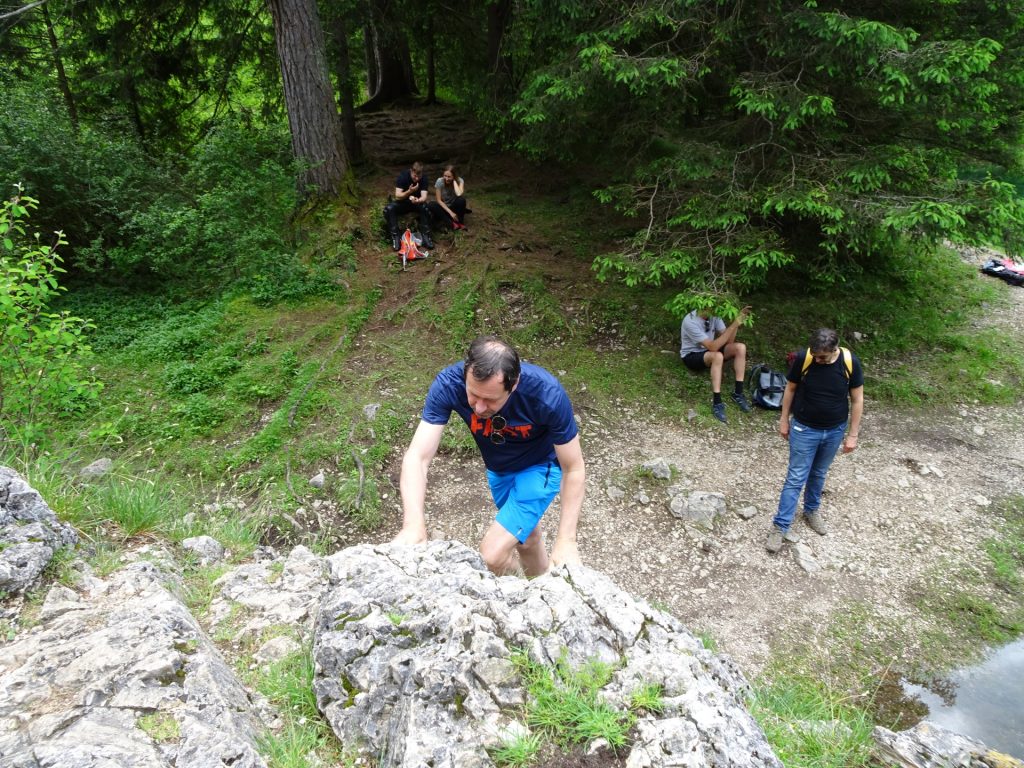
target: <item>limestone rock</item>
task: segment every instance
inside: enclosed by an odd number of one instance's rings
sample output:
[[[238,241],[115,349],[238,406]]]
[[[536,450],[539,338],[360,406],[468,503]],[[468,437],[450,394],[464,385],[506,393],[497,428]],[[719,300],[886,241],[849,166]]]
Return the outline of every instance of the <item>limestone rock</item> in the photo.
[[[872,736],[876,743],[876,751],[884,764],[904,768],[1024,768],[1024,762],[1007,755],[991,750],[982,743],[942,728],[926,720],[911,729],[897,733],[880,726],[874,728]]]
[[[225,551],[223,546],[215,539],[206,535],[184,539],[181,543],[182,548],[198,555],[201,565],[207,565],[219,562],[224,558]]]
[[[673,497],[670,503],[670,512],[675,517],[687,521],[692,522],[702,528],[708,529],[712,527],[715,518],[725,514],[726,508],[724,494],[700,491],[693,491],[685,498],[681,495]]]
[[[275,625],[286,625],[299,631],[301,635],[307,635],[312,625],[320,599],[327,585],[327,571],[324,559],[304,547],[298,546],[287,556],[245,564],[221,576],[214,585],[219,590],[210,607],[209,620],[212,627],[217,628],[234,617],[239,606],[243,609],[243,620],[237,628],[236,637],[241,638]]]
[[[162,584],[162,575],[151,563],[137,562],[114,574],[102,587],[82,596],[56,585],[47,596],[38,626],[30,633],[22,634],[0,649],[0,754],[8,766],[79,768],[86,766],[158,766],[196,768],[230,765],[240,768],[262,768],[266,765],[256,750],[257,726],[247,694],[184,606]],[[140,716],[159,713],[177,724],[177,737],[157,745],[139,721]]]
[[[315,689],[319,706],[342,743],[357,744],[383,768],[429,765],[492,766],[486,748],[500,746],[503,734],[524,732],[514,707],[527,699],[511,659],[515,649],[523,649],[535,662],[550,665],[562,658],[575,668],[595,659],[618,666],[601,695],[613,706],[624,709],[639,686],[650,683],[662,686],[665,712],[644,722],[628,759],[631,766],[650,768],[666,766],[781,766],[744,704],[750,688],[729,658],[711,653],[673,617],[632,598],[601,574],[582,566],[563,567],[532,581],[491,575],[476,552],[456,542],[431,542],[421,547],[357,546],[329,557],[330,585],[317,616],[314,633]]]
[[[657,479],[667,480],[671,479],[671,467],[666,459],[659,458],[652,461],[644,463],[641,467],[641,469]]]
[[[8,595],[20,594],[33,585],[58,550],[73,547],[79,540],[73,528],[60,522],[38,493],[15,470],[0,466],[0,590]]]

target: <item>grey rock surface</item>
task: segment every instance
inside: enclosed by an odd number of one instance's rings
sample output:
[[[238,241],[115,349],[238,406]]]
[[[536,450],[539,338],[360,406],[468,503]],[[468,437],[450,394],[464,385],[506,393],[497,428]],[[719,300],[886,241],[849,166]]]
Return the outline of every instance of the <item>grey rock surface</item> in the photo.
[[[79,475],[85,478],[100,477],[110,472],[113,467],[113,461],[109,458],[104,457],[94,461],[79,471]]]
[[[61,523],[39,494],[14,470],[0,465],[0,591],[9,595],[20,594],[33,585],[58,550],[74,547],[78,540],[76,532],[68,525]]]
[[[670,480],[672,474],[670,465],[666,459],[662,458],[658,458],[642,464],[641,469],[657,479]]]
[[[225,554],[224,547],[215,539],[207,535],[192,537],[184,539],[181,543],[182,548],[193,553],[198,556],[200,564],[207,565],[219,562],[224,558]]]
[[[1013,757],[992,750],[982,743],[938,726],[926,720],[906,731],[894,732],[879,726],[874,728],[872,736],[876,743],[876,752],[885,765],[901,768],[1024,768],[1024,762]]]
[[[92,578],[85,593],[54,585],[46,597],[39,624],[0,649],[0,752],[4,764],[26,768],[83,768],[91,766],[172,766],[178,768],[265,767],[255,745],[260,726],[252,715],[249,697],[187,609],[163,585],[163,577],[152,563],[133,563],[106,580]],[[156,714],[174,721],[177,735],[159,743],[150,736],[140,718]]]
[[[632,766],[781,766],[745,706],[749,686],[729,659],[710,652],[674,618],[626,594],[600,573],[581,566],[565,567],[534,580],[492,576],[476,552],[454,542],[440,541],[417,547],[359,545],[329,557],[330,587],[322,602],[314,629],[315,689],[319,706],[344,744],[362,744],[366,754],[378,756],[380,766],[492,766],[487,750],[524,729],[522,708],[527,696],[510,658],[520,648],[536,662],[550,665],[562,657],[575,668],[596,659],[619,667],[602,694],[611,705],[624,709],[641,684],[661,684],[665,711],[645,721],[629,758]]]
[[[243,565],[223,575],[214,585],[218,592],[211,604],[208,620],[211,629],[218,629],[228,621],[234,621],[236,639],[259,634],[264,630],[275,625],[285,625],[297,631],[303,638],[308,637],[322,595],[328,584],[326,561],[300,545],[286,557],[277,557]],[[241,620],[237,615],[241,608]]]
[[[726,504],[724,495],[719,493],[700,491],[693,491],[687,496],[677,495],[672,498],[669,507],[671,514],[675,517],[694,524],[701,528],[710,529],[713,525],[715,518],[724,515],[726,511]]]

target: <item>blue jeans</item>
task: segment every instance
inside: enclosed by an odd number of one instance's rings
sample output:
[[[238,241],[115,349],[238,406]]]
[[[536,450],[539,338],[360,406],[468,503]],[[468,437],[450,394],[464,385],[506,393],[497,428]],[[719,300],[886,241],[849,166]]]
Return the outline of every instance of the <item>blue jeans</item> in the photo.
[[[793,521],[801,489],[804,493],[804,514],[815,512],[819,507],[826,474],[842,442],[846,427],[845,423],[829,429],[814,429],[791,419],[789,439],[790,453],[787,475],[780,497],[777,513],[773,520],[774,525],[784,531],[788,530]]]

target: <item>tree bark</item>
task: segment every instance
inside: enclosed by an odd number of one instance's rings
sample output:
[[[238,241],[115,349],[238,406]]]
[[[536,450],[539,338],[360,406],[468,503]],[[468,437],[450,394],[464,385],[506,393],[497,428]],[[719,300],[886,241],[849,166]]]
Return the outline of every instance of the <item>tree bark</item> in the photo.
[[[432,104],[436,103],[436,83],[435,60],[435,45],[433,29],[432,17],[428,16],[426,23],[426,52],[427,88],[426,104]]]
[[[369,99],[360,109],[371,110],[404,97],[418,94],[413,74],[410,52],[405,36],[397,23],[386,18],[387,0],[375,0],[372,5],[370,18],[365,29],[365,34]]]
[[[488,70],[491,80],[491,93],[497,96],[505,92],[511,85],[512,74],[510,57],[502,52],[502,43],[506,28],[511,18],[512,12],[512,5],[511,0],[498,0],[487,6],[487,58]]]
[[[294,155],[309,166],[299,177],[299,195],[306,196],[311,190],[320,196],[339,193],[347,169],[342,136],[326,62],[324,40],[315,0],[267,0],[273,20]]]
[[[43,3],[41,10],[45,24],[57,77],[59,89],[63,97],[67,108],[70,121],[75,131],[79,128],[77,109],[63,63],[57,38],[47,6]]]
[[[347,26],[343,17],[339,15],[333,20],[332,29],[336,46],[336,76],[338,83],[338,101],[341,117],[341,130],[349,163],[357,163],[362,158],[361,142],[355,120],[355,111],[354,107],[355,97],[351,67],[350,52]]]

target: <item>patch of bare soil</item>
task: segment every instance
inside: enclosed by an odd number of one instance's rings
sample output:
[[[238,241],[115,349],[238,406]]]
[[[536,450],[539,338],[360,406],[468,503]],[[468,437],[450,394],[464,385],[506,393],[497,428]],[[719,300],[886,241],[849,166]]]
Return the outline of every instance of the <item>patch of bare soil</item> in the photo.
[[[1020,407],[984,407],[968,402],[952,407],[900,411],[874,403],[868,390],[859,447],[853,454],[838,456],[828,477],[823,509],[830,531],[820,537],[799,520],[791,530],[801,539],[772,556],[763,548],[787,466],[787,445],[777,433],[777,415],[759,411],[745,416],[729,404],[729,426],[687,420],[685,411],[673,419],[654,421],[642,407],[619,406],[612,414],[594,410],[585,391],[570,392],[579,418],[588,479],[579,543],[584,563],[609,575],[627,590],[671,611],[695,631],[708,630],[751,676],[761,670],[771,654],[799,644],[829,648],[831,627],[860,602],[880,620],[905,624],[907,638],[918,638],[926,628],[914,603],[923,587],[954,586],[959,574],[983,564],[982,542],[996,534],[990,505],[1009,494],[1024,494],[1024,415]],[[586,306],[574,293],[573,284],[589,280],[575,260],[560,259],[558,245],[537,240],[536,233],[499,224],[485,206],[473,200],[469,235],[442,240],[433,263],[415,265],[417,279],[389,283],[386,302],[393,306],[409,300],[419,279],[442,280],[466,258],[488,258],[529,268],[564,287],[573,314],[585,319]],[[441,454],[432,465],[428,501],[428,525],[435,535],[476,545],[494,516],[481,460],[476,456]],[[675,519],[669,511],[670,487],[724,493],[729,511],[707,532]],[[506,157],[483,156],[469,190],[483,178],[515,178],[526,190],[539,180]],[[1024,329],[1024,289],[1011,289],[1009,304],[994,308],[986,321],[1019,335]],[[387,542],[397,531],[401,513],[396,484],[383,509],[388,526],[371,538]],[[639,474],[641,464],[662,457],[676,468],[672,481],[657,481]],[[912,645],[891,649],[896,667],[911,663],[919,650]],[[557,502],[542,524],[550,545],[558,522]],[[747,520],[737,513],[751,505],[757,512]],[[983,254],[964,253],[965,259],[983,261]],[[675,338],[656,342],[673,349]],[[515,312],[528,311],[513,300]]]

